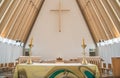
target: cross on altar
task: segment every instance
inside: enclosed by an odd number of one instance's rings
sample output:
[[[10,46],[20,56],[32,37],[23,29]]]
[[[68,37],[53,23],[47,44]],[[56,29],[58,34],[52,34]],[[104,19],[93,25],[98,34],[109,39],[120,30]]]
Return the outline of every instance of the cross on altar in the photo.
[[[59,0],[59,8],[54,10],[50,10],[53,11],[60,13],[59,14],[59,25],[58,23],[59,27],[59,32],[61,32],[61,13],[65,11],[70,11],[67,9],[61,9],[61,0]]]

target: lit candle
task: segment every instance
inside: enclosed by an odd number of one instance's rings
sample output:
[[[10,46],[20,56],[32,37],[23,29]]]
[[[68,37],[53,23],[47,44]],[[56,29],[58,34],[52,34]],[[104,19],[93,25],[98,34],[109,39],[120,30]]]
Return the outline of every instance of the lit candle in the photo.
[[[82,41],[82,45],[85,45],[85,42],[83,37]]]

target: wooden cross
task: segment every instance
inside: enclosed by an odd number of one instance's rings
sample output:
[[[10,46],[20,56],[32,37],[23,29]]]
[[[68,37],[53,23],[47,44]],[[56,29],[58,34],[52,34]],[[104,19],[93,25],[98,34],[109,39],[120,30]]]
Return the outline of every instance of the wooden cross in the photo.
[[[54,10],[50,10],[53,11],[60,13],[59,14],[59,32],[61,32],[61,13],[65,11],[70,11],[67,9],[61,9],[61,0],[59,0],[59,8]]]

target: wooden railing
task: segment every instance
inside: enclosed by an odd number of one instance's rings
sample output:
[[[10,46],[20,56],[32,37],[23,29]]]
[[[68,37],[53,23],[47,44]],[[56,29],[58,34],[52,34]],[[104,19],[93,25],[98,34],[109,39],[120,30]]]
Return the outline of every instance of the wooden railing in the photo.
[[[20,56],[18,59],[18,63],[27,63],[27,61],[29,58],[29,56]],[[32,56],[30,57],[33,63],[34,62],[40,63],[41,61],[41,60],[40,56]]]
[[[88,63],[94,64],[97,65],[98,67],[101,67],[102,64],[102,58],[100,56],[89,56],[89,57],[86,57],[86,59]],[[82,58],[80,58],[80,60],[82,60]],[[78,58],[79,59],[79,58]]]

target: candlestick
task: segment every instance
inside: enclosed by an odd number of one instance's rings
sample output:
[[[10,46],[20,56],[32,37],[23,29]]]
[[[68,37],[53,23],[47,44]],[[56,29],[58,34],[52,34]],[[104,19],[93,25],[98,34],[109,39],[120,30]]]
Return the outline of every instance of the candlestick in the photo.
[[[29,57],[27,61],[27,64],[32,64],[31,56],[32,54],[31,50],[33,46],[33,37],[32,37],[29,44],[29,50],[30,48],[29,53]]]
[[[33,46],[33,36],[30,41],[29,46],[31,49]]]
[[[87,45],[85,43],[84,37],[82,40],[82,45],[81,45],[83,49],[85,49]]]
[[[82,40],[82,45],[81,45],[83,49],[82,56],[83,54],[82,64],[87,64],[86,55],[85,49],[87,45],[85,44],[84,37]]]

